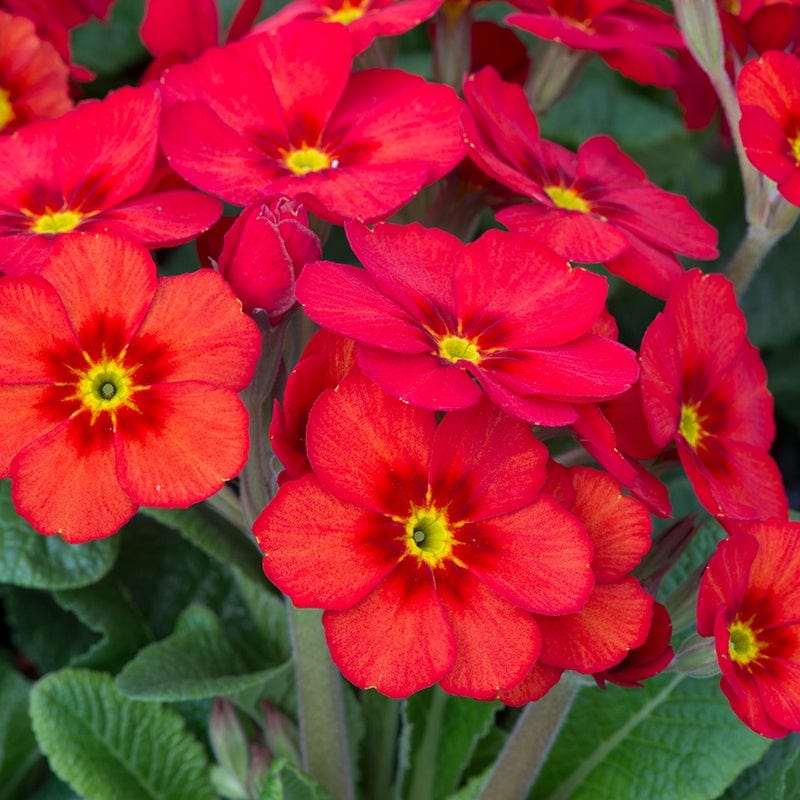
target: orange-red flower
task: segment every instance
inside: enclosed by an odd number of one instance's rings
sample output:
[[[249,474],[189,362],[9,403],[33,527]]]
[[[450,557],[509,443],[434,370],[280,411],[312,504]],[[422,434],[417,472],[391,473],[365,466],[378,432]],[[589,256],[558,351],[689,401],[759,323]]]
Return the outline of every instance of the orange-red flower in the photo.
[[[124,239],[95,234],[80,234],[58,241],[43,273],[0,280],[0,336],[4,343],[0,356],[0,476],[12,478],[12,495],[17,511],[39,530],[77,543],[113,534],[141,505],[186,506],[206,498],[240,470],[247,454],[247,414],[236,393],[249,382],[261,345],[257,328],[221,277],[209,270],[160,279],[146,250]]]
[[[654,443],[662,447],[674,440],[683,466],[701,503],[714,515],[743,519],[786,517],[788,504],[778,469],[768,452],[774,436],[773,401],[766,385],[766,371],[756,348],[746,338],[746,321],[737,304],[731,284],[724,276],[692,270],[677,284],[662,313],[658,315],[643,337],[640,353],[642,405]]]
[[[729,539],[720,542],[701,580],[697,608],[697,631],[702,636],[714,636],[718,661],[722,672],[721,687],[735,713],[750,727],[764,736],[781,737],[792,731],[800,731],[800,523],[776,520],[736,523]]]
[[[43,41],[36,35],[33,23],[25,17],[10,15],[0,9],[0,133],[7,134],[39,118],[56,117],[73,107],[68,91],[68,68],[51,45]]]

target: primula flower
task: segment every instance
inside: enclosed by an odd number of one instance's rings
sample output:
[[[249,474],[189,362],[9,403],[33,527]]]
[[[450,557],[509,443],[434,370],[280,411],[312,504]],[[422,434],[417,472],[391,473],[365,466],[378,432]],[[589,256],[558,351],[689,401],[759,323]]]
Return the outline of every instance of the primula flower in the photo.
[[[800,731],[800,551],[800,523],[770,520],[737,524],[730,538],[720,542],[706,569],[700,584],[697,607],[697,629],[700,636],[715,637],[716,652],[722,674],[721,688],[738,717],[756,732],[769,737],[782,737],[793,731]]]
[[[737,94],[741,108],[740,130],[747,157],[755,167],[777,183],[779,192],[791,203],[800,206],[800,57],[789,53],[771,51],[742,67],[737,84]]]
[[[273,325],[279,322],[295,304],[294,283],[306,263],[320,259],[321,247],[319,239],[308,227],[308,219],[304,209],[295,202],[284,198],[273,198],[267,202],[254,204],[243,210],[224,237],[222,250],[217,259],[218,270],[242,301],[245,311],[251,313],[256,309],[264,309]]]
[[[634,649],[644,646],[651,629],[653,599],[630,574],[650,547],[651,518],[646,508],[633,498],[623,495],[620,486],[611,476],[593,469],[582,467],[567,469],[551,463],[544,489],[584,524],[593,544],[592,570],[595,584],[583,609],[575,613],[556,617],[535,615],[542,637],[540,657],[529,674],[516,686],[499,697],[508,705],[518,705],[538,699],[556,682],[565,668],[586,674],[606,673],[621,664]]]
[[[68,68],[51,45],[37,38],[32,22],[24,17],[10,15],[0,10],[0,133],[7,134],[39,118],[57,117],[70,109],[73,104],[68,92]]]
[[[219,275],[208,270],[160,279],[146,250],[124,239],[97,234],[79,234],[59,241],[41,274],[0,279],[0,335],[4,343],[0,356],[0,476],[12,478],[12,498],[19,513],[44,534],[58,534],[71,543],[112,535],[140,506],[187,506],[206,498],[240,470],[247,453],[247,414],[236,393],[249,382],[262,342],[256,326]]]
[[[679,79],[679,71],[674,62],[661,48],[677,49],[683,46],[683,42],[671,16],[651,5],[633,0],[513,0],[512,4],[523,13],[512,13],[506,18],[507,22],[539,37],[559,42],[572,49],[596,52],[610,67],[641,83],[667,87]]]
[[[433,15],[442,4],[443,0],[292,0],[276,13],[256,26],[253,33],[258,33],[276,29],[296,19],[314,20],[329,23],[338,23],[346,27],[350,34],[354,55],[358,55],[367,49],[378,36],[396,36],[410,30]]]
[[[655,296],[665,298],[684,270],[674,253],[707,259],[717,257],[717,231],[702,219],[684,197],[665,191],[649,182],[643,170],[625,155],[610,137],[594,136],[580,146],[577,155],[557,144],[540,139],[537,120],[519,86],[502,81],[494,70],[488,67],[465,81],[464,92],[469,110],[461,116],[471,158],[489,175],[533,202],[508,207],[497,214],[497,219],[509,228],[536,238],[572,262],[603,263],[609,271]]]
[[[298,20],[280,29],[209,51],[192,64],[173,67],[162,78],[165,103],[161,142],[173,168],[193,184],[234,204],[245,205],[261,200],[265,194],[285,195],[298,200],[319,217],[338,223],[349,218],[376,220],[389,215],[411,199],[420,189],[448,173],[466,152],[457,126],[461,103],[452,89],[397,70],[371,69],[351,73],[352,53],[348,32],[341,26]]]
[[[366,269],[323,261],[306,265],[295,291],[307,314],[322,327],[357,340],[358,363],[363,372],[390,393],[414,405],[433,410],[465,408],[476,404],[483,390],[495,404],[523,420],[549,426],[568,424],[578,416],[573,404],[607,398],[621,393],[636,380],[637,370],[633,353],[617,342],[591,332],[604,309],[607,282],[602,277],[572,266],[530,238],[493,230],[466,246],[449,233],[412,224],[405,227],[382,222],[372,229],[354,222],[344,226],[351,247]]]
[[[40,270],[53,246],[62,235],[75,231],[106,231],[119,234],[148,247],[168,246],[188,241],[210,226],[221,214],[220,202],[188,188],[150,193],[146,187],[156,165],[159,97],[155,88],[122,88],[101,101],[87,101],[55,120],[41,120],[0,140],[0,161],[5,165],[0,175],[0,269],[11,275]]]
[[[351,373],[335,389],[324,392],[312,408],[307,427],[308,455],[314,473],[285,483],[254,525],[267,576],[299,606],[324,608],[323,623],[333,659],[348,679],[360,687],[374,687],[388,696],[403,697],[438,682],[445,691],[488,700],[519,682],[538,657],[542,639],[532,613],[558,618],[582,610],[593,584],[591,543],[582,524],[547,495],[540,494],[548,452],[525,425],[484,402],[466,410],[448,413],[437,427],[435,412],[414,408],[389,395],[359,373]]]
[[[745,317],[737,305],[731,284],[724,276],[692,270],[677,284],[664,309],[645,332],[640,351],[642,405],[654,443],[662,447],[674,440],[683,466],[701,503],[714,515],[744,519],[787,516],[787,501],[777,466],[767,452],[774,437],[773,401],[766,384],[766,371],[756,348],[747,341]]]
[[[269,430],[269,437],[273,452],[285,468],[278,476],[279,483],[302,476],[312,470],[306,453],[306,428],[309,414],[314,402],[325,389],[333,388],[356,367],[355,344],[353,340],[321,329],[311,337],[295,367],[288,376],[281,403],[275,400]]]

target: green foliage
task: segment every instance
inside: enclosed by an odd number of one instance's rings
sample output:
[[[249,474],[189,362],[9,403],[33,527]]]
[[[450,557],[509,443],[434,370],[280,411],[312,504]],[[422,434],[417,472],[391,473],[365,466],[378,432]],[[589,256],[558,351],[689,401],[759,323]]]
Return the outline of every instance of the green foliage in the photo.
[[[73,58],[75,62],[105,76],[118,75],[138,63],[144,63],[149,56],[138,36],[138,29],[144,14],[144,0],[118,0],[112,5],[110,17],[107,21],[93,20],[74,30],[71,39]]]
[[[119,547],[119,540],[115,537],[79,545],[68,544],[56,536],[44,536],[36,531],[15,512],[11,499],[10,481],[4,479],[0,484],[0,583],[34,589],[71,589],[94,583],[105,575],[113,566]]]
[[[665,674],[647,682],[644,688],[634,690],[611,687],[604,691],[591,687],[581,691],[531,795],[535,800],[595,800],[599,798],[665,800],[712,800],[730,784],[743,769],[759,760],[769,745],[768,741],[747,729],[735,718],[715,679],[695,680]]]
[[[720,800],[796,800],[800,795],[800,734],[795,733],[775,742],[770,746],[762,760],[742,773],[721,796]]]
[[[4,659],[0,659],[0,800],[22,800],[27,797],[30,780],[36,769],[40,766],[41,758],[33,733],[28,715],[28,698],[31,684],[24,678]]]
[[[85,800],[202,800],[216,800],[208,776],[208,763],[202,746],[189,733],[177,713],[159,705],[131,700],[118,693],[110,676],[85,670],[68,669],[45,676],[31,691],[30,712],[36,739],[55,773],[66,782]]]
[[[258,800],[330,800],[329,794],[312,778],[284,759],[276,759],[271,765],[258,794]]]

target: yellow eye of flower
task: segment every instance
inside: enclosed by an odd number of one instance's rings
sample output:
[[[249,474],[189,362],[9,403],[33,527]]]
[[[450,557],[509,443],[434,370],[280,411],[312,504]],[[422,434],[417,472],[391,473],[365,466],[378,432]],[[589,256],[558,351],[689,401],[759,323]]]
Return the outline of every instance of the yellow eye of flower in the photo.
[[[552,185],[544,187],[546,193],[557,207],[586,213],[590,212],[591,208],[587,201],[583,199],[579,193],[571,188],[560,186]]]

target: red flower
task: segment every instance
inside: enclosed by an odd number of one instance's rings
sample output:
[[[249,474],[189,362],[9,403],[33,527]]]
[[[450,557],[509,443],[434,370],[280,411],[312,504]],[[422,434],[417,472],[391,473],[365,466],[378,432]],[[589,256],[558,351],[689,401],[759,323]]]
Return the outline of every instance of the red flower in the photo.
[[[646,509],[635,499],[624,496],[618,483],[607,474],[583,467],[566,470],[551,463],[544,489],[585,526],[593,545],[592,571],[595,578],[595,584],[584,607],[576,613],[558,616],[535,615],[542,637],[540,657],[533,669],[519,684],[499,698],[508,705],[518,705],[538,699],[556,682],[565,668],[586,674],[606,673],[619,666],[630,654],[631,650],[644,646],[651,627],[653,599],[630,574],[650,547],[651,519]]]
[[[324,261],[307,265],[296,286],[297,297],[309,316],[325,328],[357,340],[358,363],[364,373],[390,393],[414,405],[433,410],[465,408],[476,404],[483,389],[492,401],[512,415],[537,424],[553,426],[571,423],[578,415],[573,404],[619,395],[636,380],[637,370],[633,353],[618,343],[590,332],[604,308],[606,285],[604,278],[573,267],[529,238],[493,230],[466,246],[452,235],[416,224],[405,226],[382,223],[371,229],[356,223],[346,225],[347,238],[365,270]]]
[[[740,130],[747,157],[755,167],[777,183],[779,192],[794,205],[800,205],[800,57],[789,53],[770,51],[757,60],[749,62],[742,68],[737,85],[737,93],[741,107]]]
[[[0,161],[5,165],[0,176],[0,269],[11,275],[40,270],[57,238],[72,231],[110,231],[149,247],[168,246],[191,240],[216,220],[222,210],[218,201],[187,189],[146,193],[146,186],[156,164],[159,97],[154,88],[124,89],[111,93],[103,102],[87,101],[56,120],[42,120],[0,140]]]
[[[56,117],[68,111],[72,106],[67,84],[68,68],[51,45],[37,38],[32,22],[24,17],[12,16],[0,10],[0,133],[6,134],[38,118]]]
[[[329,23],[338,23],[347,27],[350,34],[354,55],[358,55],[367,49],[378,36],[394,36],[407,32],[434,14],[442,4],[443,0],[293,0],[255,28],[253,32],[258,33],[277,29],[296,19],[314,20]]]
[[[165,106],[161,140],[173,168],[193,184],[240,206],[259,201],[265,194],[284,195],[300,200],[314,214],[337,223],[350,218],[377,220],[393,213],[424,187],[450,171],[463,156],[465,150],[457,122],[461,104],[453,90],[397,70],[371,69],[351,73],[352,57],[348,33],[342,26],[297,20],[283,28],[209,51],[192,64],[171,68],[163,77]]]
[[[285,468],[278,476],[279,483],[302,476],[312,471],[306,453],[306,428],[309,414],[314,402],[325,389],[334,388],[350,372],[357,367],[353,340],[329,332],[323,329],[316,332],[309,341],[300,359],[288,377],[281,404],[275,399],[269,430],[269,436],[273,452]]]
[[[539,629],[530,612],[555,616],[581,610],[592,586],[591,547],[583,526],[549,497],[540,494],[548,452],[525,425],[486,403],[447,414],[437,427],[435,413],[416,409],[390,396],[359,373],[352,373],[334,390],[325,391],[313,406],[308,423],[308,455],[315,473],[284,484],[253,526],[263,551],[265,574],[299,606],[324,608],[323,622],[332,657],[347,678],[359,687],[374,687],[388,696],[402,697],[438,682],[445,691],[487,700],[521,681],[540,651]]]
[[[206,498],[240,470],[247,453],[247,415],[235,392],[247,385],[260,350],[260,335],[220,276],[208,270],[158,280],[148,252],[122,238],[81,234],[59,240],[43,273],[0,280],[0,335],[4,343],[0,356],[0,476],[12,478],[12,496],[18,512],[44,534],[60,533],[66,541],[79,542],[111,535],[134,514],[139,505],[186,506]]]
[[[648,4],[634,0],[513,0],[513,5],[524,13],[513,13],[506,18],[507,22],[537,36],[562,43],[571,49],[595,51],[608,65],[640,83],[668,87],[679,79],[679,71],[674,62],[661,48],[679,49],[684,44],[671,16]]]
[[[721,688],[738,717],[755,731],[767,737],[782,737],[793,731],[800,731],[800,615],[800,523],[770,520],[739,524],[729,539],[720,542],[701,580],[697,608],[697,631],[702,636],[714,636],[719,664],[722,672]]]
[[[536,119],[520,87],[502,81],[490,67],[470,77],[463,86],[469,112],[461,116],[472,159],[488,174],[533,202],[512,206],[497,213],[497,219],[513,230],[535,237],[568,260],[585,263],[603,263],[609,271],[656,296],[664,298],[684,270],[674,253],[701,258],[716,258],[716,231],[697,214],[685,198],[665,191],[648,181],[643,170],[619,150],[615,142],[607,136],[594,136],[580,146],[577,155],[556,144],[540,139]]]
[[[644,335],[640,351],[642,404],[654,442],[662,447],[674,440],[681,461],[701,503],[714,515],[746,519],[787,516],[787,501],[777,466],[767,453],[774,436],[773,403],[766,385],[766,372],[757,350],[746,339],[746,321],[736,302],[730,281],[718,274],[703,275],[699,270],[692,270],[677,284],[662,313],[658,315]]]
[[[224,243],[217,262],[219,271],[242,301],[245,311],[251,313],[256,309],[264,309],[274,325],[295,305],[294,283],[306,263],[321,258],[320,240],[308,227],[308,218],[303,208],[293,201],[282,198],[274,198],[265,203],[258,203],[248,207],[238,216],[224,238]]]

